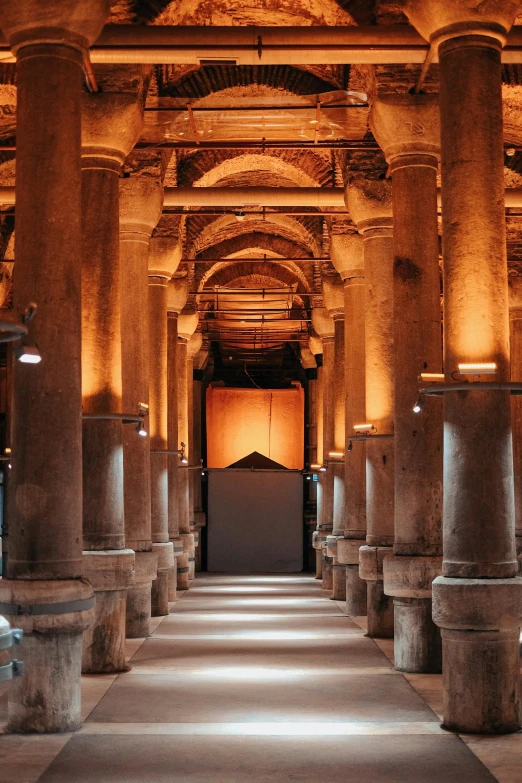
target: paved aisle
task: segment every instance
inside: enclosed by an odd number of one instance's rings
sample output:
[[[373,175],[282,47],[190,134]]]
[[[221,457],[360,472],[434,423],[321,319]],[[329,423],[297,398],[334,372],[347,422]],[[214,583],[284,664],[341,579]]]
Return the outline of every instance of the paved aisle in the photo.
[[[94,705],[81,732],[67,737],[34,739],[24,755],[19,738],[2,738],[19,757],[40,751],[45,758],[36,777],[18,776],[17,781],[52,783],[283,783],[432,783],[491,783],[495,779],[460,738],[440,730],[437,717],[402,675],[394,672],[386,656],[322,591],[313,578],[300,576],[221,576],[200,578],[134,653],[130,672],[111,678],[86,678],[86,709]]]

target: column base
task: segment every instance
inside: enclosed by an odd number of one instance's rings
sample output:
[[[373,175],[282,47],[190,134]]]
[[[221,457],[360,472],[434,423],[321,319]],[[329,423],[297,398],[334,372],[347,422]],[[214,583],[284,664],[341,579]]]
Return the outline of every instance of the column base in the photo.
[[[189,559],[194,557],[194,537],[192,533],[182,533],[179,537],[183,545],[183,554],[178,563],[178,574],[177,587],[181,590],[188,590],[193,579],[193,574],[191,577],[191,565],[194,566],[194,562]],[[192,575],[194,572],[194,568],[192,568]]]
[[[168,587],[168,601],[173,602],[177,601],[177,560],[175,557],[175,563],[173,567],[168,572],[169,576]]]
[[[334,562],[332,566],[332,600],[341,601],[346,601],[346,577],[345,566]]]
[[[442,646],[440,630],[432,621],[432,601],[428,598],[400,598],[394,597],[394,645],[395,667],[397,671],[413,673],[440,673],[442,669]]]
[[[325,556],[323,556],[322,577],[322,589],[330,591],[333,590],[333,578],[332,559]]]
[[[169,570],[158,570],[156,579],[152,582],[151,597],[151,617],[158,617],[167,616],[169,613]]]
[[[0,581],[0,603],[13,605],[13,614],[4,609],[3,613],[13,627],[20,627],[24,631],[23,648],[19,650],[24,662],[24,673],[10,682],[8,696],[8,718],[7,731],[14,733],[54,733],[75,731],[80,727],[82,634],[94,621],[94,597],[92,586],[84,579],[47,581],[12,580],[4,579]],[[28,614],[23,611],[30,607],[51,604],[63,604],[63,613],[49,614]],[[23,613],[17,614],[20,605]]]
[[[346,611],[349,616],[366,616],[367,612],[367,582],[359,577],[359,565],[345,565],[346,592]]]
[[[125,658],[126,608],[127,589],[133,585],[135,576],[135,552],[130,549],[103,551],[83,551],[84,575],[92,582],[96,600],[94,623],[83,635],[82,673],[99,674],[121,672],[127,669]]]
[[[150,636],[151,600],[151,595],[152,581],[148,585],[132,588],[127,591],[126,612],[126,638],[146,638]]]
[[[367,581],[367,635],[371,638],[394,638],[394,613],[393,598],[384,594],[383,581]]]
[[[150,636],[151,598],[152,581],[156,578],[158,554],[155,550],[135,552],[135,584],[127,591],[126,614],[126,638],[142,638]]]
[[[519,681],[520,657],[519,627],[510,631],[466,631],[442,629],[443,671],[443,728],[461,733],[486,734],[504,734],[518,731],[521,727]]]
[[[322,579],[323,558],[321,549],[315,549],[316,562],[315,575],[315,579]]]

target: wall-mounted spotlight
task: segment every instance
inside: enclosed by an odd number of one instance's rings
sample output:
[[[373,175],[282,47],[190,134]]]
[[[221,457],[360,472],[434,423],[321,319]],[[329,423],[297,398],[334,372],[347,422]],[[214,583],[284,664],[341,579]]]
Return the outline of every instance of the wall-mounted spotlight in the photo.
[[[421,373],[418,380],[423,383],[443,383],[445,379],[444,373]]]
[[[237,221],[240,222],[244,221],[245,217],[245,213],[243,212],[236,212],[235,215]]]
[[[476,375],[495,374],[497,370],[497,365],[493,362],[483,362],[479,363],[458,363],[458,371],[460,375]]]
[[[344,453],[340,451],[330,451],[329,454],[329,459],[336,460],[342,460],[344,457]]]
[[[326,465],[321,465],[319,469],[320,472],[326,472],[327,468]]]
[[[185,454],[186,444],[183,442],[181,442],[180,456],[180,460],[181,464],[187,465],[188,464],[188,460]]]
[[[314,470],[316,471],[321,469],[321,464],[317,463],[312,463],[311,465],[310,463],[310,468],[313,472]]]
[[[420,397],[419,397],[413,408],[413,412],[418,413],[422,411],[424,404],[424,400]]]
[[[350,440],[348,444],[347,452],[351,452],[353,448],[353,444],[351,440]]]
[[[137,426],[137,431],[139,435],[143,437],[147,437],[147,432],[144,426],[144,425],[143,421],[140,421]]]
[[[139,401],[138,405],[138,409],[139,415],[144,416],[148,415],[149,411],[149,405],[145,403]]]
[[[14,355],[21,363],[36,364],[40,362],[42,357],[38,349],[35,345],[20,344],[14,348]]]
[[[376,429],[372,423],[363,423],[361,424],[357,424],[353,426],[353,430],[358,434],[369,434],[376,431]]]
[[[311,480],[311,476],[307,475],[309,476],[306,476],[306,478],[309,482]]]

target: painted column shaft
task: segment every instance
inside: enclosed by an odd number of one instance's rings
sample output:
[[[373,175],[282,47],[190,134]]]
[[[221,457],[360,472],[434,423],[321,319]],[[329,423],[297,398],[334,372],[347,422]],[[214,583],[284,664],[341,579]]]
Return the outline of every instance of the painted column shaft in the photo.
[[[189,589],[189,547],[185,546],[190,534],[189,507],[189,471],[180,466],[178,470],[178,511],[179,531],[184,547],[184,557],[178,563],[178,589]],[[188,450],[188,428],[187,415],[188,407],[187,370],[187,339],[179,336],[177,349],[178,409],[178,432],[179,442],[185,443]]]
[[[167,393],[168,433],[167,448],[172,451],[177,451],[180,447],[180,440],[178,436],[178,386],[177,363],[178,329],[178,316],[176,312],[169,311],[167,319]],[[182,567],[183,551],[183,545],[179,535],[180,531],[179,526],[178,471],[179,455],[174,454],[168,456],[168,521],[169,539],[173,545],[176,562],[176,573],[169,581],[169,600],[174,601],[177,597],[177,570]]]
[[[511,414],[513,445],[514,482],[516,548],[518,561],[521,562],[522,548],[522,397],[517,395],[511,395]],[[522,382],[522,278],[517,276],[509,279],[510,287],[510,343],[511,365],[511,381],[516,382]]]

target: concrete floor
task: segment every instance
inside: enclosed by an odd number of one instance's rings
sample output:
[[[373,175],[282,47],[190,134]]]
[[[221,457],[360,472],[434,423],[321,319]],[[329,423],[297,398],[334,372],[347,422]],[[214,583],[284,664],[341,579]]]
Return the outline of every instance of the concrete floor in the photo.
[[[0,740],[0,783],[272,783],[318,783],[492,783],[519,783],[522,779],[522,735],[477,738],[456,736],[439,729],[441,677],[432,675],[404,676],[392,670],[392,641],[375,642],[364,637],[364,618],[346,618],[341,605],[327,599],[318,582],[306,575],[287,576],[219,576],[199,578],[172,608],[170,616],[157,620],[152,638],[128,641],[131,670],[122,675],[83,677],[84,726],[77,734],[39,737],[3,736]]]

